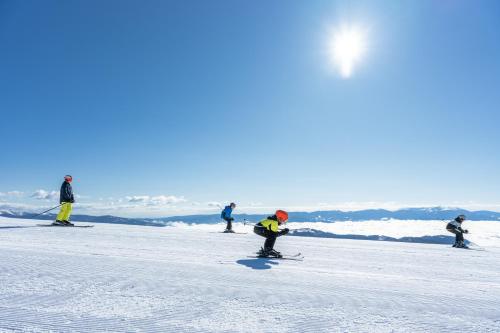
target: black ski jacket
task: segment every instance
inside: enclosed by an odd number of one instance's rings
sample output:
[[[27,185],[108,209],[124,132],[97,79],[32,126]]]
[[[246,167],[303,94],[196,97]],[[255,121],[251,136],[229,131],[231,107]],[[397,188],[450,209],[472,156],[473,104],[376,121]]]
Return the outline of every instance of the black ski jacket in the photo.
[[[60,193],[60,203],[67,202],[74,203],[74,197],[71,184],[68,182],[66,181],[65,180],[61,186]]]
[[[452,221],[448,223],[446,229],[449,230],[457,230],[461,232],[464,232],[464,230],[462,227],[462,221],[457,218]]]

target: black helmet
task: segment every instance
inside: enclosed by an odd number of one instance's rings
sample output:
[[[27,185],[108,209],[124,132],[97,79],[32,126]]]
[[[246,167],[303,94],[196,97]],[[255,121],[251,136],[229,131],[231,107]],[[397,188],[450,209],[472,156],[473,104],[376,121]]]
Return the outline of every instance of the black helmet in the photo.
[[[466,220],[466,216],[462,214],[456,217],[458,218],[455,219],[462,221]]]

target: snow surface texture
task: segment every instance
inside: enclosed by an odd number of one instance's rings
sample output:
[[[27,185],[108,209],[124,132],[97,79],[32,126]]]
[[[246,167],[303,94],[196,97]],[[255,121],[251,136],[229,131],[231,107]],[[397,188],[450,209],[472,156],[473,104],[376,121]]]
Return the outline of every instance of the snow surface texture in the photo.
[[[278,239],[276,248],[285,253],[303,252],[304,262],[247,258],[263,244],[263,239],[251,233],[251,227],[237,224],[236,229],[250,234],[222,234],[223,225],[205,225],[189,226],[181,224],[165,228],[100,224],[88,229],[35,227],[40,221],[0,218],[0,331],[63,332],[365,332],[500,332],[500,223],[476,222],[467,225],[476,244],[486,247],[487,251],[461,250],[446,245],[285,236]],[[333,224],[349,234],[386,234],[392,237],[413,236],[411,229],[425,228],[430,222],[404,222],[390,221],[386,222],[357,222],[351,226],[341,223]],[[339,228],[325,231],[340,233]],[[397,227],[405,232],[391,230]]]

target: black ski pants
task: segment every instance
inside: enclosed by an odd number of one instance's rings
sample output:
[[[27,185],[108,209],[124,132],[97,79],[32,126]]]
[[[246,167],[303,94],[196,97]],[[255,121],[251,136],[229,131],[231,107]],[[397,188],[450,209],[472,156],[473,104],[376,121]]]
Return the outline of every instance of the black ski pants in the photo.
[[[223,219],[227,222],[227,226],[226,229],[228,230],[232,230],[232,220],[233,222],[234,218],[225,218]]]
[[[463,232],[458,229],[454,226],[452,225],[448,225],[447,227],[447,231],[451,232],[451,233],[455,234],[456,239],[455,241],[456,243],[461,242],[465,241],[464,240]]]
[[[266,250],[270,250],[274,248],[274,245],[276,241],[276,238],[280,235],[278,234],[280,233],[271,231],[263,227],[255,226],[254,229],[254,233],[258,235],[266,238],[264,245],[264,249]]]

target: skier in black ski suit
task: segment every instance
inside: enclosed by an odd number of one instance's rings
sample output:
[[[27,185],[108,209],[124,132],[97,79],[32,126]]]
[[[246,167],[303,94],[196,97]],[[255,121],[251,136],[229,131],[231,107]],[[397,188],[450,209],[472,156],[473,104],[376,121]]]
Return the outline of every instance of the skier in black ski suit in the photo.
[[[446,227],[447,231],[451,232],[451,233],[455,234],[456,238],[455,243],[452,247],[461,248],[468,248],[468,247],[464,242],[464,238],[463,233],[467,234],[468,230],[462,228],[462,224],[464,220],[465,222],[466,216],[464,215],[460,215],[457,217],[452,221],[448,223]]]

